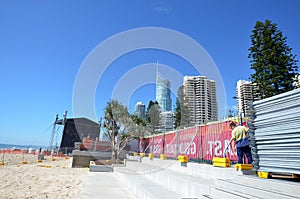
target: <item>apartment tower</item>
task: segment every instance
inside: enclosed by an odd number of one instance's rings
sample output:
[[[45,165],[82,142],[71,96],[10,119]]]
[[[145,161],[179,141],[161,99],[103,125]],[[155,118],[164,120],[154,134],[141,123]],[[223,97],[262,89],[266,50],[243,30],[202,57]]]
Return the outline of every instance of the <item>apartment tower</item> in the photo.
[[[146,116],[145,108],[145,104],[141,102],[137,102],[135,106],[135,115],[145,120]]]
[[[248,81],[244,80],[240,80],[237,82],[236,93],[236,97],[238,104],[238,113],[244,117],[246,117],[249,113],[249,103],[252,103],[253,101],[253,91],[254,87],[252,83]]]
[[[218,109],[216,95],[216,83],[214,80],[210,80],[204,76],[184,76],[184,100],[185,106],[188,111],[189,122],[190,126],[193,125],[197,125],[211,121],[218,121]]]

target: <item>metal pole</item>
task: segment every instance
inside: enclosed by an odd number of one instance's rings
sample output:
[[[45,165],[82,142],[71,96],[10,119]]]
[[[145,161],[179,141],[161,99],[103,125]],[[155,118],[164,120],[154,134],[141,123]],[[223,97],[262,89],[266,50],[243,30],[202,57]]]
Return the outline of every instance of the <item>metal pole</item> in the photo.
[[[154,151],[154,135],[152,135],[152,148],[151,153],[155,152]]]
[[[165,150],[164,151],[165,141],[165,134],[163,131],[162,138],[162,154],[164,154]]]
[[[52,152],[53,143],[55,134],[56,124],[58,120],[58,114],[56,114],[56,117],[54,122],[52,131],[51,135],[50,146],[50,151]]]
[[[175,134],[176,138],[174,139],[176,139],[175,154],[175,158],[177,158],[179,154],[179,131],[177,127],[176,132],[176,136]]]

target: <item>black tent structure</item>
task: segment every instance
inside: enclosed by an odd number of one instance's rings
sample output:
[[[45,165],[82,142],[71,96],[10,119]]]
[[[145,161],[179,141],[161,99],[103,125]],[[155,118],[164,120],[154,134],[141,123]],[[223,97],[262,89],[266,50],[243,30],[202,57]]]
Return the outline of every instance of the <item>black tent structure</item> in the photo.
[[[55,126],[58,125],[64,125],[62,137],[60,145],[59,150],[64,153],[71,153],[74,148],[74,143],[77,142],[82,142],[83,139],[88,138],[91,140],[95,141],[99,139],[100,131],[100,124],[89,119],[83,117],[81,118],[66,118],[67,111],[66,111],[63,119],[58,119],[58,114],[56,117],[56,121],[55,119],[51,140],[50,146],[52,150],[53,144],[53,140],[55,132]]]
[[[88,138],[95,141],[95,140],[99,139],[100,129],[100,128],[99,124],[93,121],[86,118],[69,118],[71,119],[67,119],[64,125],[63,133],[60,148],[62,150],[67,148],[74,149],[74,143],[77,142],[82,142],[82,140],[88,137],[90,137]]]

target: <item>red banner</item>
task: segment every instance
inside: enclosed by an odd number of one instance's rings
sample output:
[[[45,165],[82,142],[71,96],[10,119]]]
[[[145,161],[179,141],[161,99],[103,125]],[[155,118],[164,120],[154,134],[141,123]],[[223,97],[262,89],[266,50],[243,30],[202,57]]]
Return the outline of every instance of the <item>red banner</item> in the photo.
[[[199,159],[199,147],[200,149],[199,136],[200,136],[199,127],[191,127],[193,128],[189,128],[181,130],[180,130],[178,134],[179,145],[178,147],[180,156],[181,155],[187,155],[189,159]]]
[[[165,134],[164,137],[164,153],[167,157],[176,158],[176,132],[172,132],[172,133]]]
[[[141,151],[144,152],[153,153],[157,157],[163,153],[170,158],[176,158],[176,155],[187,155],[190,160],[197,160],[212,161],[213,157],[224,157],[224,150],[229,144],[231,137],[231,130],[229,127],[230,122],[226,121],[228,122],[215,123],[203,126],[193,127],[179,130],[178,132],[174,132],[168,133],[164,135],[157,135],[152,139],[152,137],[143,139],[143,142],[141,142]],[[233,149],[231,144],[226,151],[226,157],[232,161],[236,161],[237,157]],[[154,145],[151,141],[154,140]]]
[[[150,147],[150,151],[153,152],[154,156],[158,156],[159,158],[160,154],[164,153],[163,152],[163,142],[162,135],[158,135],[154,137],[154,141],[153,150],[152,149],[152,144]]]
[[[231,138],[231,131],[226,131],[228,132],[224,132],[212,134],[207,134],[206,136],[202,136],[202,153],[200,157],[203,157],[200,159],[207,160],[212,160],[214,156],[215,157],[224,157],[224,151],[225,149],[228,145]],[[232,145],[230,145],[226,151],[226,157],[233,161],[237,160],[236,154],[234,153],[233,152]]]

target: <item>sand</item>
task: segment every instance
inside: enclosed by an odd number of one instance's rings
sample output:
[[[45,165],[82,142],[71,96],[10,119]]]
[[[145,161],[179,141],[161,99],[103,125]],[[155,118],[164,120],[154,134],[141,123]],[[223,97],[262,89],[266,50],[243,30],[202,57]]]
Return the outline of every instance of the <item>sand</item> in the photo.
[[[43,162],[37,162],[37,155],[6,154],[4,158],[5,165],[0,167],[0,198],[7,199],[41,198],[51,198],[55,199],[60,198],[81,198],[88,170],[87,168],[71,168],[72,159],[58,158],[54,161],[48,156]],[[22,164],[20,163],[25,161],[29,164]],[[3,160],[1,156],[0,161]]]

